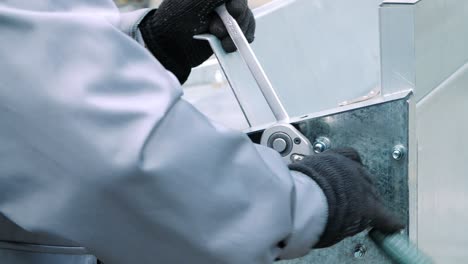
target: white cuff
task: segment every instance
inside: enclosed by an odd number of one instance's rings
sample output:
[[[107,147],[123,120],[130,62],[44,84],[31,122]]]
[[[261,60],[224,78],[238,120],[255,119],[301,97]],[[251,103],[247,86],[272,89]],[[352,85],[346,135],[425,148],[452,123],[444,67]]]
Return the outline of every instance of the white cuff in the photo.
[[[306,255],[319,240],[326,227],[328,215],[328,204],[325,195],[320,187],[309,177],[302,173],[295,171],[290,171],[295,184],[295,190],[296,198],[293,215],[294,218],[293,229],[290,236],[286,241],[286,246],[280,256],[281,259],[293,259]]]

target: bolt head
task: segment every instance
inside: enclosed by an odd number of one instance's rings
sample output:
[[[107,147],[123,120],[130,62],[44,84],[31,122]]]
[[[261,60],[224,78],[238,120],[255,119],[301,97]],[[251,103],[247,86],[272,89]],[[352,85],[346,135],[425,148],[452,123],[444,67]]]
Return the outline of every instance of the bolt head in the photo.
[[[322,142],[318,142],[316,143],[315,143],[313,147],[313,151],[318,154],[319,153],[321,153],[325,151],[326,149],[325,143],[324,145]]]
[[[287,148],[288,147],[288,143],[282,138],[278,138],[274,140],[272,144],[273,149],[274,149],[280,153],[284,152]]]
[[[398,161],[402,159],[405,155],[406,150],[405,150],[404,146],[400,145],[396,146],[395,146],[392,151],[392,157],[393,159]]]
[[[330,148],[330,140],[326,137],[318,137],[314,143],[313,142],[312,148],[315,153],[321,153],[325,151]]]
[[[354,254],[353,254],[355,258],[360,258],[364,257],[365,253],[366,255],[367,250],[365,246],[361,244],[360,244],[358,245],[357,245],[355,249]]]
[[[402,155],[401,151],[397,150],[394,150],[392,154],[392,157],[396,160],[400,160],[402,157]]]

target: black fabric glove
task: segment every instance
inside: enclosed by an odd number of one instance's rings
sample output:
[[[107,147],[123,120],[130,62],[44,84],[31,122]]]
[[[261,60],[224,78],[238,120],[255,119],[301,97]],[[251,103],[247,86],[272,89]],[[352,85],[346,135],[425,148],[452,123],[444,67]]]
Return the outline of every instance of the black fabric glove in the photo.
[[[329,211],[327,226],[318,243],[314,248],[320,248],[332,246],[345,238],[359,233],[370,227],[373,227],[385,233],[392,233],[403,229],[404,225],[397,216],[385,208],[379,196],[372,177],[362,164],[359,154],[353,149],[348,148],[346,149],[330,150],[320,154],[309,156],[298,162],[294,163],[289,166],[291,170],[295,170],[303,173],[311,177],[322,189],[327,199]]]
[[[176,75],[180,82],[184,83],[187,79],[192,68],[201,64],[214,53],[207,42],[193,39],[194,35],[206,33],[210,33],[221,39],[222,45],[227,52],[231,52],[235,51],[235,47],[224,26],[220,18],[214,11],[215,8],[225,3],[229,12],[238,22],[249,42],[254,41],[255,27],[255,20],[246,0],[166,0],[161,3],[158,9],[151,12],[143,19],[139,26],[141,32],[144,40],[147,47],[162,64],[167,69]]]

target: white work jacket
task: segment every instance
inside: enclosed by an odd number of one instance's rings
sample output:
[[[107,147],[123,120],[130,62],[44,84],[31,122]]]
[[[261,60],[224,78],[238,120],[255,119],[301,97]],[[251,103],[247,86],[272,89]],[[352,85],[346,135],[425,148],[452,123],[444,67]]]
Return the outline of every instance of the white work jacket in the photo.
[[[277,258],[292,258],[306,254],[318,240],[326,225],[327,205],[325,196],[315,182],[302,174],[289,171],[276,151],[252,144],[247,136],[214,123],[181,98],[182,89],[176,78],[169,72],[135,39],[138,25],[147,10],[121,15],[112,0],[2,0],[0,7],[0,264],[74,264],[95,263],[97,258],[106,264],[181,263],[186,264],[231,263],[235,264],[270,263]],[[280,247],[282,240],[287,247]]]

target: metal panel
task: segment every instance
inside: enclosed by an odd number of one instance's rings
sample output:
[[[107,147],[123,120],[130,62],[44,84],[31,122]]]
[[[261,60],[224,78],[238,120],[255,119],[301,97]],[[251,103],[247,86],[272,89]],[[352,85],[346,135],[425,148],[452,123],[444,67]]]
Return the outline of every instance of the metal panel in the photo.
[[[418,2],[422,0],[385,0],[381,2],[384,4],[396,4],[394,3],[403,4],[413,4]]]
[[[0,242],[0,259],[2,264],[28,264],[32,263],[37,264],[55,264],[59,263],[74,264],[97,264],[98,260],[94,256],[89,254],[84,248],[78,247],[73,247],[51,246],[28,244],[16,243]]]
[[[418,137],[419,209],[418,229],[419,233],[419,245],[435,259],[437,263],[467,263],[468,259],[468,204],[468,118],[468,106],[467,102],[468,96],[468,63],[435,90],[417,104],[417,131]]]
[[[203,85],[195,86],[185,89],[184,90],[184,99],[195,105],[197,109],[205,114],[209,118],[227,127],[238,130],[242,130],[248,128],[249,126],[244,116],[231,91],[227,86],[227,84],[218,85]]]
[[[384,4],[380,10],[380,25],[381,59],[381,71],[382,93],[389,94],[403,90],[413,89],[416,81],[415,64],[414,35],[414,14],[412,5],[404,5]]]
[[[348,1],[344,0],[331,1],[321,0],[276,0],[255,10],[258,24],[257,36],[253,48],[265,69],[286,109],[291,116],[333,108],[346,101],[365,95],[374,88],[379,87],[379,50],[378,27],[378,10],[379,0]],[[239,90],[244,109],[253,126],[275,121],[250,74],[237,54],[224,54],[216,40],[212,39],[211,43],[232,86]]]
[[[422,0],[415,7],[415,34],[416,66],[416,90],[418,101],[441,83],[468,61],[468,23],[467,19],[468,15],[468,1],[440,0]]]
[[[267,103],[260,90],[256,85],[255,81],[239,55],[235,53],[231,54],[227,54],[223,49],[220,42],[216,37],[209,35],[201,35],[196,38],[208,40],[218,59],[221,67],[226,75],[229,84],[233,89],[235,97],[241,108],[242,112],[245,116],[248,123],[252,126],[273,122],[275,119]],[[237,65],[237,69],[233,70],[231,65]]]
[[[306,137],[312,142],[321,137],[326,137],[330,140],[332,148],[347,147],[353,147],[361,153],[364,163],[376,177],[379,189],[387,206],[398,213],[404,219],[409,220],[409,193],[417,191],[415,185],[408,186],[409,178],[415,178],[417,175],[410,175],[410,164],[414,164],[412,152],[417,149],[410,149],[411,122],[413,103],[407,93],[403,93],[405,96],[394,99],[387,98],[382,102],[382,98],[367,103],[343,109],[335,109],[336,112],[327,114],[323,116],[315,116],[311,115],[299,120],[295,124]],[[298,260],[282,262],[286,264],[324,263],[390,263],[367,237],[365,232],[355,237],[349,238],[329,249],[313,250],[310,255]],[[395,160],[392,156],[392,149],[399,144],[409,151],[401,160]],[[257,138],[260,131],[251,134],[252,138]]]
[[[416,100],[420,100],[441,83],[468,60],[468,30],[466,18],[468,14],[468,1],[428,0],[418,1],[385,1],[380,11],[381,16],[380,27],[381,34],[382,84],[385,94],[404,89],[414,88]]]
[[[421,0],[414,5],[410,3],[398,4],[384,4],[381,9],[382,85],[385,93],[390,93],[405,87],[404,83],[414,86],[415,98],[418,102],[416,118],[417,122],[418,158],[417,166],[418,178],[418,196],[417,205],[410,212],[416,212],[418,217],[410,217],[417,223],[412,223],[413,229],[412,237],[417,239],[420,246],[439,263],[465,263],[468,259],[468,241],[466,237],[468,230],[464,224],[468,221],[468,207],[465,202],[468,197],[468,163],[467,140],[468,128],[466,116],[468,112],[467,100],[468,70],[465,64],[468,60],[468,30],[466,17],[468,17],[468,1]]]

